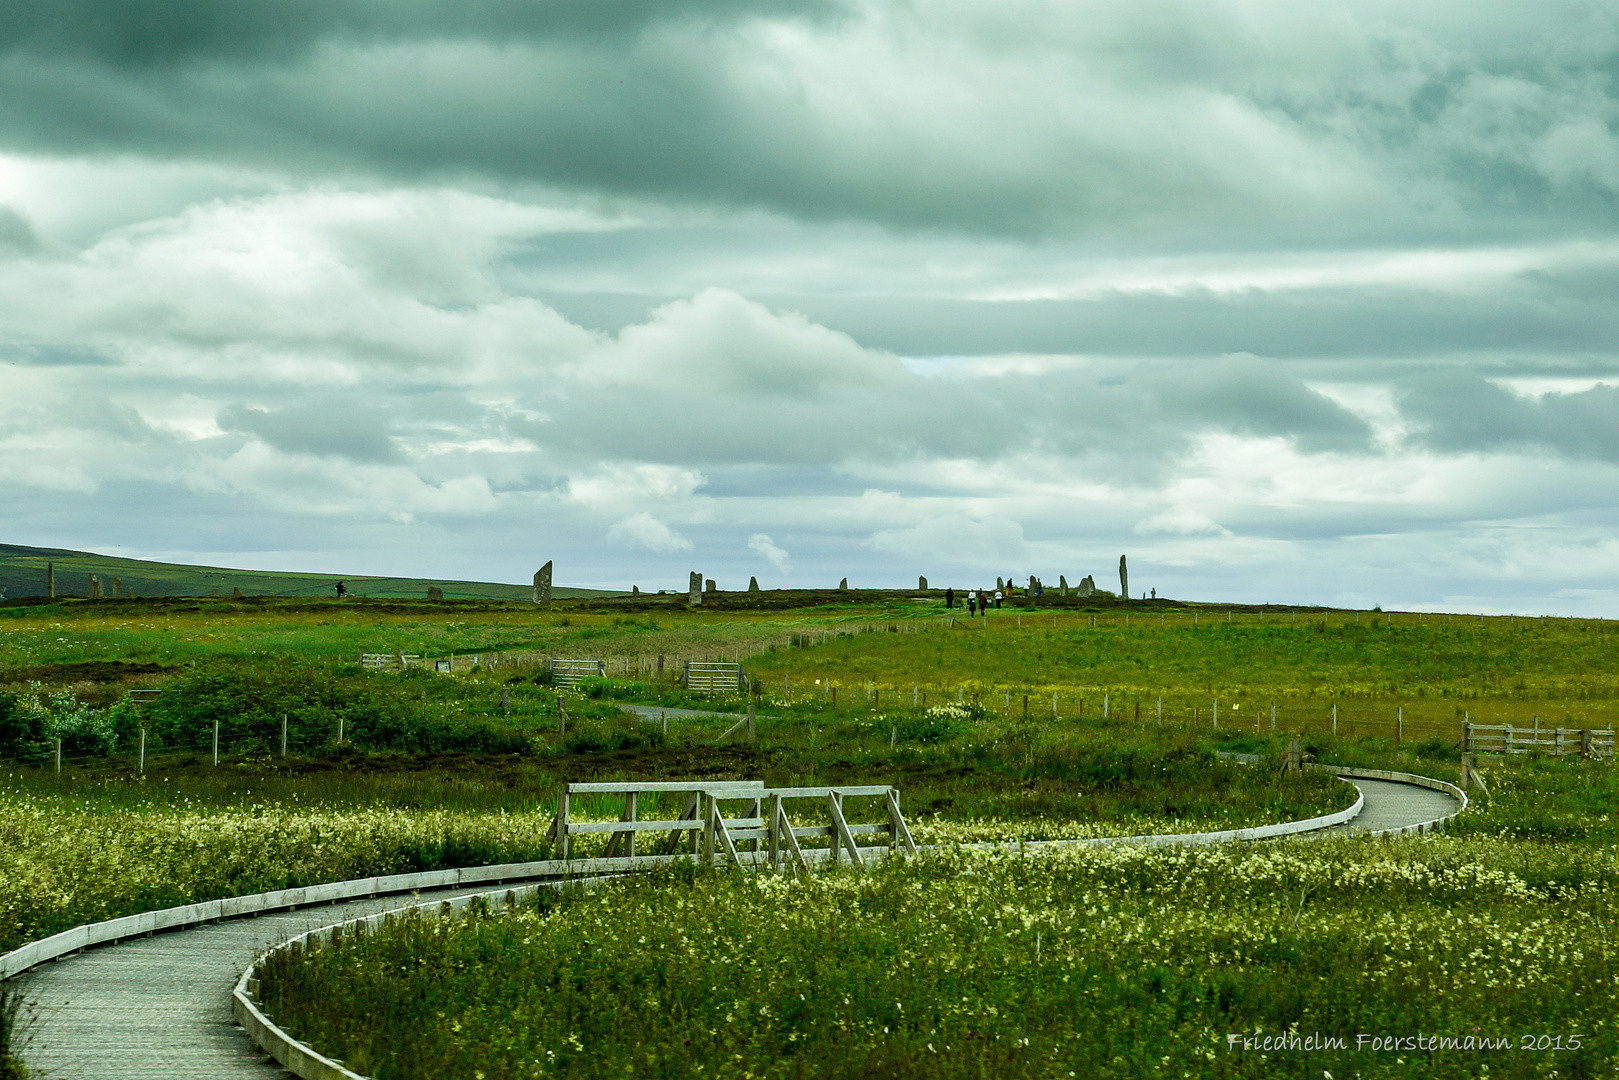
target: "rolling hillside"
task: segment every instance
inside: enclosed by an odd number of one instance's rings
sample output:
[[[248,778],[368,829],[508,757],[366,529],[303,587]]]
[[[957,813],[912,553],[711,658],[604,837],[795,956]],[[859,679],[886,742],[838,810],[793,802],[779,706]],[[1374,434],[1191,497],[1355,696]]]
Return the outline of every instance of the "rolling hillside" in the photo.
[[[530,600],[531,588],[527,585],[433,579],[272,572],[152,562],[64,549],[52,549],[0,544],[0,599],[15,599],[47,595],[47,564],[55,564],[56,595],[86,597],[91,573],[100,576],[104,596],[114,596],[115,578],[125,593],[140,596],[229,596],[238,588],[245,596],[333,596],[335,582],[343,579],[352,595],[384,598],[424,598],[429,585],[439,587],[447,599]],[[617,595],[604,591],[558,587],[552,591],[559,598]]]

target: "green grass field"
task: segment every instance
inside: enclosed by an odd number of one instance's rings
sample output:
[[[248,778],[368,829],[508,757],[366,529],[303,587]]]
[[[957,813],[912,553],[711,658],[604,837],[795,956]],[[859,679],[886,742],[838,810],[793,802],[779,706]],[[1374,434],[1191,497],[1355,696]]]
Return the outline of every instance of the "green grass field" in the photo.
[[[920,842],[1037,839],[1258,824],[1343,806],[1347,786],[1217,759],[1216,749],[1276,755],[1298,733],[1314,758],[1457,777],[1459,720],[1609,727],[1619,714],[1612,628],[1603,622],[1096,603],[1021,605],[970,621],[929,594],[728,594],[689,611],[674,597],[572,599],[547,610],[505,601],[141,599],[0,607],[0,948],[80,921],[212,896],[358,875],[539,857],[559,782],[590,779],[745,778],[781,784],[888,781],[898,786]],[[1494,799],[1462,816],[1447,839],[998,860],[956,855],[791,881],[705,873],[657,878],[505,920],[413,928],[276,973],[274,1009],[301,1031],[391,1077],[459,1075],[971,1076],[1612,1075],[1619,1059],[1608,1013],[1619,792],[1612,762],[1517,758],[1484,763]],[[1580,1049],[1271,1056],[1225,1046],[1229,1033],[1289,1028],[1579,1038]],[[742,709],[746,698],[691,695],[676,684],[682,661],[738,659],[760,695],[757,742],[716,745],[727,718],[649,723],[618,712],[617,702]],[[561,696],[570,721],[565,735],[545,657],[601,659],[610,677]],[[451,659],[454,672],[363,670],[361,652]],[[616,817],[617,805],[581,800],[577,816]],[[381,1051],[397,1030],[413,1033],[408,1053]],[[355,1009],[314,1014],[307,1003],[339,999]],[[338,1023],[371,1014],[399,1025]],[[224,756],[210,759],[216,720]]]
[[[446,599],[486,599],[518,602],[532,598],[530,585],[360,575],[284,573],[164,563],[69,550],[0,545],[0,599],[49,598],[49,568],[54,566],[57,597],[88,597],[90,574],[99,577],[104,597],[230,596],[236,590],[249,597],[322,597],[335,595],[334,583],[342,579],[355,597],[422,599],[430,585],[442,588]],[[615,595],[596,590],[556,588],[553,594],[560,597],[588,597]]]

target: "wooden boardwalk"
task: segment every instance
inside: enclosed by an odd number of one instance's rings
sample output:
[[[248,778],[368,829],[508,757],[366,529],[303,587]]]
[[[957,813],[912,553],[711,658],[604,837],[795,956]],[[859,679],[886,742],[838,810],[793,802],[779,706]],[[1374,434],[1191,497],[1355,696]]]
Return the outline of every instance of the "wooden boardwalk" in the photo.
[[[290,1077],[278,1064],[256,1051],[230,1014],[230,992],[240,974],[263,949],[311,929],[355,916],[398,907],[412,901],[409,893],[230,920],[90,949],[19,975],[15,981],[40,1014],[25,1060],[29,1067],[50,1080],[209,1080]],[[491,885],[420,893],[445,897],[488,891]]]
[[[291,1075],[256,1051],[231,1017],[229,999],[235,980],[257,954],[269,946],[318,926],[411,903],[410,895],[393,895],[216,923],[89,950],[19,975],[17,984],[38,1007],[39,1019],[25,1061],[50,1080],[260,1080]],[[1455,811],[1458,801],[1446,794],[1392,781],[1353,779],[1365,796],[1365,807],[1352,823],[1322,832],[1340,833],[1397,828],[1429,821]],[[489,890],[487,885],[419,894],[446,897]]]

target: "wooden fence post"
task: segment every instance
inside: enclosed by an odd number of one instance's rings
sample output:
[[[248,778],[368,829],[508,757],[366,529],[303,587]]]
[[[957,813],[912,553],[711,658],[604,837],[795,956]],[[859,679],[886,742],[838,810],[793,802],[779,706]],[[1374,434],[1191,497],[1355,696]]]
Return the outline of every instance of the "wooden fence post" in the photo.
[[[749,698],[746,715],[746,740],[751,745],[756,741],[756,716],[755,699]]]
[[[219,762],[219,741],[220,721],[216,718],[213,725],[212,751],[213,763],[214,767],[217,767]]]
[[[1397,726],[1396,739],[1397,745],[1403,745],[1403,705],[1397,708]]]
[[[1212,730],[1218,730],[1218,701],[1214,700],[1212,703]]]
[[[560,694],[556,698],[557,711],[559,719],[559,736],[565,736],[567,729],[567,715],[565,707],[565,700]]]
[[[1058,694],[1055,690],[1052,695],[1052,714],[1054,720],[1058,717]]]
[[[287,755],[288,736],[288,716],[284,713],[283,715],[281,729],[281,755],[284,759]]]
[[[557,849],[561,860],[566,861],[569,857],[570,840],[569,825],[571,796],[565,784],[559,798],[556,825]]]
[[[1472,726],[1470,720],[1470,712],[1464,712],[1464,719],[1462,725],[1462,742],[1461,747],[1464,753],[1469,753],[1473,751],[1473,745]]]
[[[139,745],[138,770],[143,775],[146,744],[146,730],[143,726],[140,730]]]
[[[1270,706],[1270,730],[1275,733],[1276,727],[1276,706],[1273,701]]]
[[[1334,736],[1337,736],[1338,726],[1338,707],[1335,701],[1332,706],[1331,723],[1331,731]]]
[[[1023,697],[1023,718],[1027,719],[1029,716],[1029,695],[1025,694]]]
[[[782,811],[780,794],[772,792],[769,802],[767,831],[769,859],[773,870],[777,871],[781,870],[781,838],[780,834]]]
[[[1302,749],[1300,737],[1293,737],[1289,742],[1286,753],[1284,768],[1285,773],[1298,773],[1302,771]]]
[[[59,736],[55,741],[55,773],[59,776],[61,772],[63,739]]]
[[[1593,757],[1593,747],[1592,734],[1590,729],[1580,729],[1581,756],[1586,759]]]
[[[1102,718],[1105,720],[1109,718],[1110,706],[1110,696],[1108,692],[1104,691],[1104,696],[1102,714]]]
[[[1163,698],[1161,694],[1157,698],[1157,722],[1160,727],[1163,723]]]

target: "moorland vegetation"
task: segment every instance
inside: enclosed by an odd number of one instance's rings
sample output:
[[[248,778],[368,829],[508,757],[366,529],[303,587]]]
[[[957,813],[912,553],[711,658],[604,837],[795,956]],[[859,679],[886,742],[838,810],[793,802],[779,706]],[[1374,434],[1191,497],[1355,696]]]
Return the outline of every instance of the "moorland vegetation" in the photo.
[[[1232,762],[1218,751],[1276,756],[1295,733],[1317,760],[1401,768],[1455,780],[1460,719],[1611,727],[1619,672],[1604,622],[1151,606],[1013,607],[972,622],[930,600],[833,598],[813,608],[697,611],[573,602],[549,611],[504,604],[111,601],[0,608],[0,949],[83,920],[225,894],[377,873],[546,857],[544,830],[561,780],[708,777],[784,784],[883,781],[899,786],[919,842],[1054,838],[1257,824],[1343,806],[1348,785]],[[1611,761],[1512,760],[1487,763],[1494,799],[1462,815],[1448,837],[1387,845],[1319,844],[1208,852],[1101,851],[1023,859],[946,852],[869,872],[770,880],[686,868],[606,894],[570,894],[517,917],[410,926],[275,976],[278,1014],[318,1041],[375,1064],[379,1075],[736,1075],[1268,1075],[1280,1068],[1414,1075],[1604,1075],[1619,1062],[1614,1036],[1596,1000],[1613,981],[1614,782]],[[1269,1057],[1224,1046],[1227,1033],[1298,1030],[1582,1035],[1579,1049]],[[674,680],[682,659],[742,659],[759,694],[756,742],[715,744],[731,720],[672,712],[685,706],[737,713],[747,699],[690,696]],[[399,1028],[311,1014],[306,1003],[338,997],[382,1007],[418,982],[430,1014],[398,1001]],[[610,676],[561,692],[544,673],[545,656],[600,658]],[[451,659],[455,674],[362,668],[363,651]],[[619,712],[622,701],[670,710],[667,722]],[[617,807],[584,801],[576,816],[616,816]],[[409,1053],[384,1052],[403,1030],[417,1033]],[[505,1004],[525,980],[549,991]]]

